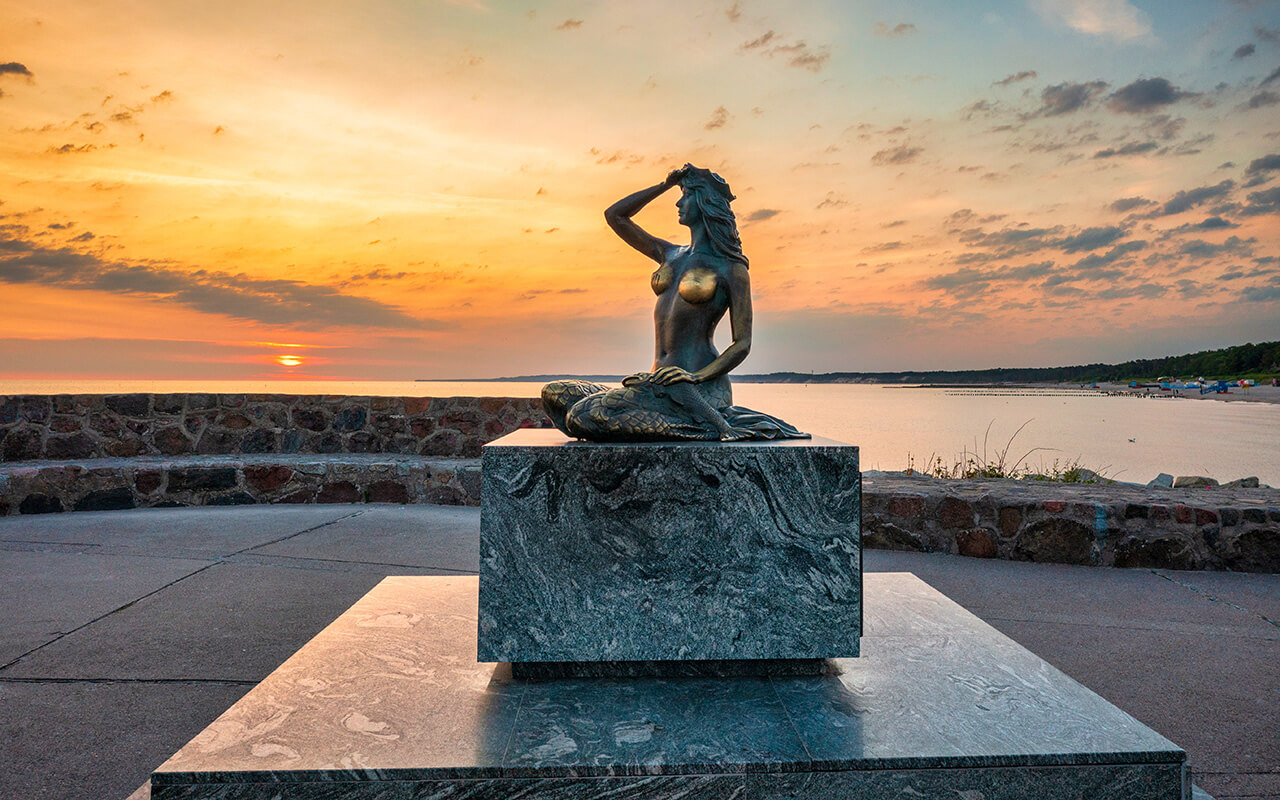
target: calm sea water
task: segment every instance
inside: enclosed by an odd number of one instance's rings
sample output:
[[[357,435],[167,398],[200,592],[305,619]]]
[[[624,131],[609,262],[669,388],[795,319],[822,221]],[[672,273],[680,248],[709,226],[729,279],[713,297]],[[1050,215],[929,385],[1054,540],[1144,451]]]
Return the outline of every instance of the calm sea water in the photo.
[[[938,455],[951,464],[976,451],[991,460],[1007,447],[1007,464],[1021,459],[1034,468],[1073,461],[1119,480],[1146,482],[1160,472],[1207,475],[1223,481],[1256,474],[1266,484],[1280,487],[1280,404],[1137,398],[1045,390],[1014,393],[995,393],[933,388],[831,384],[755,384],[735,383],[735,403],[779,416],[809,432],[860,446],[863,469],[900,470],[912,459],[919,468]],[[434,396],[538,396],[541,384],[512,382],[262,382],[170,381],[140,382],[99,381],[7,381],[0,384],[0,393],[230,392],[269,393]]]

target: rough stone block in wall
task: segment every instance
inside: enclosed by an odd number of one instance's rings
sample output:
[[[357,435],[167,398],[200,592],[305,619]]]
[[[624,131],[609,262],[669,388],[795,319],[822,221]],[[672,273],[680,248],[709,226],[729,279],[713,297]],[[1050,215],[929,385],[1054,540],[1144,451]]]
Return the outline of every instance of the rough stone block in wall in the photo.
[[[437,398],[256,394],[169,394],[71,395],[0,395],[0,460],[12,462],[146,456],[273,454],[397,453],[449,457],[475,457],[484,443],[522,427],[549,427],[538,398]]]

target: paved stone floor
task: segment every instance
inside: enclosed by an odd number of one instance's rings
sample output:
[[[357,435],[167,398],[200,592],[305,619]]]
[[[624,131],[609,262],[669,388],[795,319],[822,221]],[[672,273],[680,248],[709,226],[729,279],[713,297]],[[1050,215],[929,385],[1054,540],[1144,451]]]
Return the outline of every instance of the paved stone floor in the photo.
[[[478,509],[461,507],[363,505],[246,507],[96,512],[0,518],[0,797],[122,800],[144,782],[149,772],[387,574],[472,574],[477,570]],[[1189,751],[1198,782],[1217,798],[1280,798],[1280,575],[1125,570],[976,560],[952,556],[876,551],[866,553],[866,570],[913,572],[1025,646]]]

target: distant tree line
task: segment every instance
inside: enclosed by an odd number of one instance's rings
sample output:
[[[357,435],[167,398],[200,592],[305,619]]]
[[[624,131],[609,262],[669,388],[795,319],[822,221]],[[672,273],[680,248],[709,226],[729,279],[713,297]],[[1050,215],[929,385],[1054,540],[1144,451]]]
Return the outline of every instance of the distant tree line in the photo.
[[[1252,343],[1176,356],[1154,359],[1140,359],[1117,364],[1096,364],[1042,368],[1001,368],[978,370],[899,372],[837,372],[820,374],[789,372],[736,376],[738,381],[792,383],[813,382],[905,383],[950,384],[1048,382],[1082,383],[1101,382],[1154,381],[1157,377],[1227,379],[1247,377],[1266,378],[1280,375],[1280,341]]]

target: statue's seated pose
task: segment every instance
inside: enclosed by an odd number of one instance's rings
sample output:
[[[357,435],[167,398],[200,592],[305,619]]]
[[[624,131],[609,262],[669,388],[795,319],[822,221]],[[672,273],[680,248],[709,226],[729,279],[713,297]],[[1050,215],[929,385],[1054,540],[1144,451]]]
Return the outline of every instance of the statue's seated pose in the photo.
[[[555,381],[542,388],[543,404],[556,427],[570,436],[598,441],[721,440],[805,438],[809,435],[772,416],[733,405],[728,374],[749,354],[752,332],[752,310],[748,268],[729,201],[734,199],[726,182],[713,172],[687,165],[670,173],[663,182],[623,198],[604,212],[608,224],[624,241],[659,264],[650,281],[657,298],[655,309],[656,358],[650,372],[629,376],[618,390],[580,380]],[[644,207],[676,184],[683,190],[677,205],[679,222],[689,227],[693,238],[689,246],[678,246],[648,234],[630,219]],[[713,331],[728,310],[733,342],[720,354],[713,345]]]

